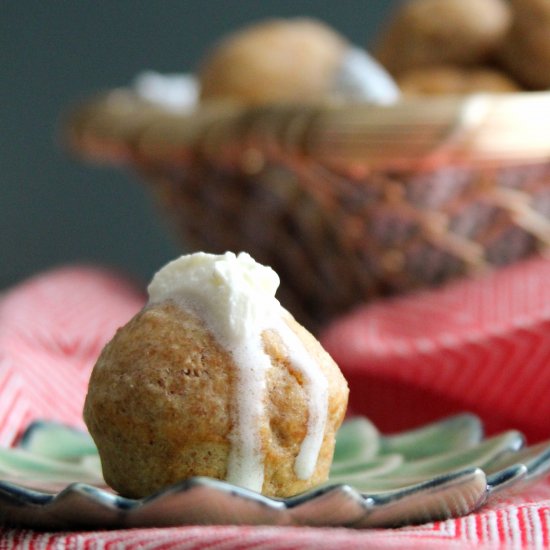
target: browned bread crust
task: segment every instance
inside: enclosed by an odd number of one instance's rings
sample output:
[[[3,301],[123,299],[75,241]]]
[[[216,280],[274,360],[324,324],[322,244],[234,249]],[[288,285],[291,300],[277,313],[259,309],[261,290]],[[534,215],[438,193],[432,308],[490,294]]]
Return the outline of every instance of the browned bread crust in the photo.
[[[128,497],[143,497],[183,479],[196,475],[225,479],[230,448],[229,437],[235,415],[236,383],[236,367],[230,354],[219,345],[200,319],[169,302],[146,308],[118,332],[102,353],[92,373],[84,411],[85,420],[99,450],[105,479],[115,490]],[[329,384],[329,413],[322,447],[313,476],[306,480],[298,479],[294,471],[294,461],[307,430],[308,405],[300,373],[293,369],[284,345],[276,332],[266,331],[262,334],[265,352],[271,357],[272,368],[267,372],[267,389],[265,397],[265,417],[260,427],[261,446],[265,456],[263,493],[272,496],[288,496],[301,492],[326,480],[332,459],[336,432],[343,419],[347,405],[348,387],[337,366],[314,338],[289,316],[288,323],[317,361]]]

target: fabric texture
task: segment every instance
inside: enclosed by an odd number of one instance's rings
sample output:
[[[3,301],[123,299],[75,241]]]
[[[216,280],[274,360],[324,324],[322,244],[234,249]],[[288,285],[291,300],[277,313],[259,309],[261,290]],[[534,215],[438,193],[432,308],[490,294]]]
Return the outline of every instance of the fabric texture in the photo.
[[[350,396],[350,405],[354,412],[366,415],[381,429],[387,432],[409,428],[446,415],[467,410],[478,414],[483,420],[488,434],[514,427],[523,432],[531,443],[550,438],[550,259],[536,259],[517,264],[475,280],[464,280],[439,289],[360,307],[345,317],[333,323],[322,335],[322,343],[339,365],[354,390]]]
[[[350,380],[353,411],[365,413],[383,430],[401,429],[456,411],[471,410],[481,415],[491,429],[522,428],[532,441],[550,437],[550,264],[549,260],[536,260],[522,263],[489,276],[405,298],[360,307],[356,312],[336,321],[322,334],[322,340]],[[144,290],[112,271],[88,266],[69,266],[41,274],[4,293],[0,300],[0,445],[11,446],[21,431],[34,419],[56,420],[83,428],[82,410],[89,374],[96,358],[105,343],[145,302]],[[550,546],[550,479],[545,479],[517,494],[503,495],[475,513],[462,518],[397,529],[352,530],[297,527],[216,526],[194,526],[86,532],[38,532],[5,527],[0,529],[0,547],[65,548],[301,548],[463,548],[467,547],[544,548]]]

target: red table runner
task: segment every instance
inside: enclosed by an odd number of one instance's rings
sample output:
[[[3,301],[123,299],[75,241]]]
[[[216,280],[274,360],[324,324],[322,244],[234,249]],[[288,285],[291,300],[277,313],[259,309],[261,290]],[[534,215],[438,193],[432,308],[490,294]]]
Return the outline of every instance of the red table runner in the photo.
[[[481,279],[454,284],[439,290],[367,306],[336,322],[321,337],[350,381],[353,409],[369,415],[379,427],[395,429],[412,425],[454,410],[472,410],[482,416],[492,429],[520,428],[533,440],[550,436],[550,261],[533,259]],[[51,419],[83,427],[81,412],[90,370],[103,345],[145,302],[142,290],[114,272],[92,267],[67,267],[41,274],[6,292],[0,300],[0,444],[9,446],[32,419]],[[0,529],[0,548],[102,548],[106,547],[149,548],[337,548],[341,547],[396,548],[445,548],[475,546],[522,548],[547,548],[550,544],[550,480],[546,479],[515,495],[504,495],[477,512],[463,518],[398,529],[355,530],[290,527],[211,526],[62,533],[48,533],[6,528]]]
[[[522,431],[531,443],[550,438],[550,260],[537,259],[517,264],[476,280],[464,280],[442,288],[360,307],[328,328],[322,336],[322,342],[340,366],[354,391],[350,394],[350,405],[355,412],[365,414],[383,431],[400,430],[466,409],[482,417],[488,433],[513,428]]]

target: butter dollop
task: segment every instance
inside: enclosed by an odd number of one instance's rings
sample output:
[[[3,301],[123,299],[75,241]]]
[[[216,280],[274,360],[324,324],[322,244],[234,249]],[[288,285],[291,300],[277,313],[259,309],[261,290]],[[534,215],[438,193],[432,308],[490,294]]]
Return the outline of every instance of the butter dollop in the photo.
[[[202,318],[221,340],[223,345],[231,345],[235,340],[248,337],[248,333],[258,324],[264,324],[263,318],[279,313],[281,307],[275,296],[280,281],[276,272],[269,267],[259,264],[248,253],[240,253],[238,256],[231,252],[219,255],[200,252],[182,256],[163,267],[153,278],[148,288],[150,303],[157,303],[170,299],[182,306],[191,307]]]

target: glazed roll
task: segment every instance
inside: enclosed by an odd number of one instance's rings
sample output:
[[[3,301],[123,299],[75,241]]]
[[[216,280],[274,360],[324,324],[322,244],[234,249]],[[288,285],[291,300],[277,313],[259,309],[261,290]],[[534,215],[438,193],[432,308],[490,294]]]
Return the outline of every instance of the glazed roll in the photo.
[[[149,285],[149,302],[130,322],[119,330],[100,356],[93,370],[84,409],[84,418],[99,450],[105,479],[117,492],[129,497],[143,497],[179,481],[195,476],[214,477],[271,496],[292,496],[327,480],[332,459],[336,433],[345,415],[348,397],[348,386],[337,366],[313,336],[295,321],[274,297],[279,280],[274,270],[256,263],[247,253],[216,255],[199,253],[180,257],[159,271]]]

